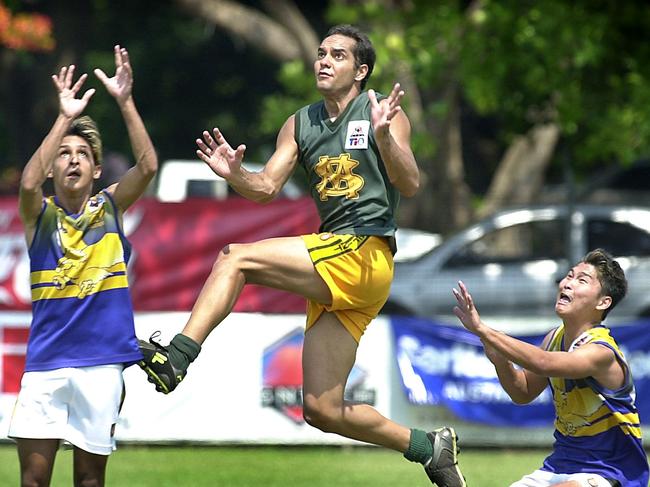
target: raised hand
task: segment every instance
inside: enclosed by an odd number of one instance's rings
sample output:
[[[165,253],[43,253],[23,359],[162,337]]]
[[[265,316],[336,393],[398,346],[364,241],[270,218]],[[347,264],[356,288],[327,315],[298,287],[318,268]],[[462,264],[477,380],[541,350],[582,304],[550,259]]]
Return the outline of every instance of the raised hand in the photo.
[[[199,148],[196,152],[198,157],[202,160],[218,175],[227,180],[240,169],[246,147],[243,143],[236,148],[238,149],[233,149],[223,136],[218,128],[213,128],[213,135],[206,131],[203,132],[203,139],[196,139],[196,143]]]
[[[380,101],[378,101],[374,90],[369,90],[368,94],[371,104],[371,122],[375,133],[380,133],[389,129],[391,121],[401,110],[401,100],[404,94],[399,83],[396,83],[388,97]]]
[[[117,44],[114,48],[114,53],[116,70],[114,76],[110,78],[99,68],[94,70],[95,74],[105,86],[107,90],[116,100],[118,104],[122,105],[132,94],[133,78],[132,68],[130,64],[128,51]]]
[[[453,311],[465,328],[472,332],[477,334],[479,329],[482,325],[480,316],[475,306],[472,298],[464,283],[460,280],[458,283],[460,291],[454,288],[452,291],[457,301],[457,306],[453,307]]]
[[[90,99],[95,92],[95,89],[88,89],[81,98],[75,98],[87,78],[87,74],[83,73],[73,85],[72,81],[74,76],[75,65],[71,65],[67,67],[62,67],[58,75],[52,75],[52,79],[54,84],[57,89],[59,97],[59,110],[62,115],[71,119],[79,116],[86,107]]]

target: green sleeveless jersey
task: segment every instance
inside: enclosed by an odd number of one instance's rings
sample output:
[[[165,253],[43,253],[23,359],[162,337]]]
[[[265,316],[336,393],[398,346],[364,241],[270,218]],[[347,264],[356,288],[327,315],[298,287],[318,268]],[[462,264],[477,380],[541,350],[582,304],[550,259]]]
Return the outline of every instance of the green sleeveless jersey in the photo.
[[[393,237],[396,229],[395,214],[399,200],[399,191],[390,183],[376,143],[370,120],[370,102],[366,92],[361,92],[335,121],[330,121],[323,101],[303,107],[295,115],[295,137],[299,150],[299,162],[305,169],[311,194],[316,204],[321,220],[320,231],[341,234],[371,235]]]

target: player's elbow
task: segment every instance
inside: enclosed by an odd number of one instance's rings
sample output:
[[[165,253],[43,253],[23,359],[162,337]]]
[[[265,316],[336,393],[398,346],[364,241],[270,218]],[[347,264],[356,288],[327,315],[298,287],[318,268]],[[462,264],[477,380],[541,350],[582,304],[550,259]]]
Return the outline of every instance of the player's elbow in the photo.
[[[532,361],[534,362],[525,368],[536,374],[543,377],[552,377],[557,375],[557,365],[550,352],[543,352]]]
[[[20,185],[20,191],[27,194],[33,194],[39,191],[44,183],[45,177],[39,177],[34,171],[30,171],[24,170],[21,176]]]
[[[254,199],[256,203],[265,204],[269,203],[272,201],[278,196],[279,192],[280,191],[276,191],[270,190],[272,191],[263,191],[256,194]]]
[[[410,182],[404,189],[400,190],[400,194],[405,197],[409,198],[415,196],[419,190],[419,180],[415,180],[411,182]]]
[[[518,405],[525,405],[531,403],[534,398],[524,394],[509,394],[512,401],[514,403]]]
[[[419,181],[419,177],[411,177],[403,176],[399,178],[394,178],[390,180],[391,184],[396,188],[397,188],[401,196],[408,197],[412,197],[416,195],[419,189],[420,184]]]

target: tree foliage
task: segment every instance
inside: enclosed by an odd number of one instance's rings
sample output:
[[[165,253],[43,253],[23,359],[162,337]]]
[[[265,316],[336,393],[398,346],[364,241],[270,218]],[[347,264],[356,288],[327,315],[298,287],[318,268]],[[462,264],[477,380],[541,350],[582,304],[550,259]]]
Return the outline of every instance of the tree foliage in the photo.
[[[368,30],[378,52],[378,64],[371,84],[384,91],[397,79],[406,87],[405,107],[413,122],[415,151],[425,174],[425,188],[416,203],[415,225],[446,231],[462,225],[472,214],[457,218],[472,201],[491,210],[503,204],[531,202],[538,195],[544,182],[563,173],[560,166],[569,160],[582,176],[606,165],[626,164],[650,153],[649,83],[649,46],[638,39],[650,24],[650,11],[644,2],[627,2],[623,5],[607,2],[550,0],[546,2],[441,0],[436,2],[375,0],[356,2],[342,0],[331,2],[327,15],[331,23],[356,23]],[[285,93],[266,99],[263,128],[278,125],[277,107],[289,104],[287,97],[298,85],[305,93],[294,93],[295,104],[306,100],[306,84],[301,80],[312,76],[309,66],[302,71],[295,62],[286,64],[281,72]],[[566,157],[557,156],[560,146]]]
[[[37,13],[18,13],[14,14],[4,3],[0,1],[0,45],[12,50],[43,51],[50,51],[55,47],[55,42],[52,33],[52,24],[50,18],[44,15]]]
[[[312,61],[319,41],[332,24],[355,23],[369,33],[379,58],[369,86],[384,93],[398,80],[405,89],[404,107],[412,123],[414,148],[423,176],[423,188],[416,198],[402,202],[401,223],[447,234],[482,213],[503,205],[530,202],[539,197],[545,183],[558,181],[568,163],[582,179],[606,166],[625,164],[650,154],[650,46],[642,40],[650,25],[650,9],[640,0],[624,2],[589,1],[445,0],[333,0],[307,3],[288,0],[161,0],[155,4],[122,0],[70,0],[63,2],[32,0],[27,4],[16,0],[0,10],[0,163],[20,168],[53,121],[57,103],[48,77],[62,65],[75,62],[81,72],[92,72],[93,67],[112,70],[112,46],[118,42],[129,49],[135,69],[135,97],[162,159],[194,157],[194,141],[203,129],[219,126],[233,144],[247,143],[249,159],[263,160],[271,153],[278,128],[294,110],[319,98],[314,88]],[[108,148],[130,155],[128,141],[113,102],[99,90],[89,106],[89,114],[98,120]],[[45,51],[17,51],[7,39],[19,32],[37,32]],[[17,21],[24,15],[33,20],[31,31]],[[87,86],[100,87],[91,73]],[[51,32],[44,28],[46,18],[51,19]]]

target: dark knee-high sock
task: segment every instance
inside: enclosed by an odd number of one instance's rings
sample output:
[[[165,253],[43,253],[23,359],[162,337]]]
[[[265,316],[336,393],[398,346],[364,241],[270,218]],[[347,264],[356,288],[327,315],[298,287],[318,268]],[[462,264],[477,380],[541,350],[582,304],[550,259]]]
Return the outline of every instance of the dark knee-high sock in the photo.
[[[168,347],[170,360],[176,368],[183,370],[188,368],[190,363],[196,359],[201,350],[201,345],[185,335],[181,334],[177,334],[171,341]]]
[[[404,454],[405,458],[413,462],[424,464],[431,459],[433,452],[433,446],[427,436],[427,432],[417,429],[411,429],[411,433],[409,446],[407,450]]]

